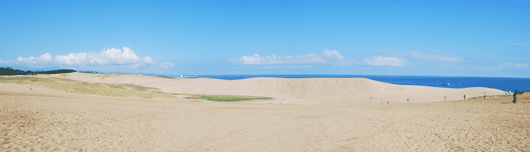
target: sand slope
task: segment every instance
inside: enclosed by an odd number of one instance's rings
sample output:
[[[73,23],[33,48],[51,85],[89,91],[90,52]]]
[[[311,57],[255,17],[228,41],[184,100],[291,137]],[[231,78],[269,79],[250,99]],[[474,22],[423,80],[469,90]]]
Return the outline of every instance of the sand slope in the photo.
[[[497,89],[483,88],[474,88],[454,89],[420,86],[398,85],[380,82],[363,78],[318,78],[296,79],[274,78],[254,78],[239,80],[223,80],[202,78],[196,79],[171,79],[138,75],[107,75],[76,73],[66,74],[66,78],[82,81],[108,83],[132,83],[144,86],[159,88],[164,92],[175,93],[202,94],[245,95],[273,97],[284,103],[318,104],[327,103],[377,103],[389,101],[393,103],[405,103],[407,98],[411,98],[411,102],[424,102],[443,101],[446,95],[447,101],[462,100],[465,93],[469,97],[473,97],[482,96],[484,91],[491,95],[503,95],[505,92]]]
[[[202,102],[175,98],[150,100],[117,98],[70,93],[33,86],[26,86],[0,83],[0,141],[0,151],[228,151],[232,152],[243,151],[530,151],[530,138],[530,96],[520,96],[517,104],[510,104],[512,98],[505,97],[458,101],[413,103],[369,104],[352,103],[311,105],[291,104],[228,103]],[[398,88],[389,88],[390,91],[402,91]],[[29,87],[33,87],[33,91],[29,91]]]

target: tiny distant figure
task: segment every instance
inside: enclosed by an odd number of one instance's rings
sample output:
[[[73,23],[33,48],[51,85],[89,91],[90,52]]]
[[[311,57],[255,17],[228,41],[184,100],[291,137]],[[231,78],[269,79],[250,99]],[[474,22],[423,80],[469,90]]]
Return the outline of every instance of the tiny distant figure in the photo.
[[[444,101],[446,101],[446,96],[444,96]]]
[[[510,89],[509,94],[510,96],[512,93]]]
[[[513,94],[513,103],[516,103],[517,97],[517,89]]]
[[[407,98],[407,102],[408,104],[410,99],[408,98]]]
[[[389,101],[387,101],[387,104],[389,104]]]
[[[381,100],[381,105],[383,103]]]
[[[464,100],[466,100],[466,95],[464,93],[463,98],[464,96]]]
[[[484,98],[486,98],[487,94],[488,93],[484,92]]]

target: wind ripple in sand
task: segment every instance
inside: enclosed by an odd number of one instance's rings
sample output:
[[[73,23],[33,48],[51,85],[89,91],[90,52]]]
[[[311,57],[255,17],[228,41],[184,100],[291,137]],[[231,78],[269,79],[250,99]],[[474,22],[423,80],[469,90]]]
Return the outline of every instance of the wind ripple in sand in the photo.
[[[128,99],[71,94],[58,91],[48,93],[53,95],[40,95],[36,93],[30,96],[25,93],[9,93],[4,90],[0,95],[0,151],[529,151],[530,124],[529,95],[521,96],[518,104],[510,104],[512,98],[507,97],[445,102],[398,104],[363,104],[293,105],[238,103],[193,102],[181,99],[153,100]]]

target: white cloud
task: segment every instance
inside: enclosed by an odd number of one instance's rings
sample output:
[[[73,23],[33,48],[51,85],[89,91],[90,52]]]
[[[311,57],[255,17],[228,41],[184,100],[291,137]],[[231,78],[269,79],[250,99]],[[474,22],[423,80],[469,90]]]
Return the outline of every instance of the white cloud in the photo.
[[[334,50],[330,51],[331,50],[324,49],[322,53],[322,55],[326,56],[324,57],[333,58],[340,59],[344,59],[344,58],[341,54],[340,55],[338,51]]]
[[[159,64],[159,68],[166,69],[171,68],[169,67],[173,67],[174,63],[166,62],[161,63]]]
[[[37,58],[37,60],[44,61],[51,61],[53,57],[52,56],[51,54],[47,53],[44,54]]]
[[[330,50],[324,49],[321,53],[322,56],[312,53],[313,54],[299,55],[294,56],[288,55],[283,57],[272,54],[268,56],[263,57],[258,54],[256,54],[249,56],[243,56],[238,59],[229,59],[226,61],[244,64],[315,64],[313,63],[319,64],[323,64],[328,62],[328,60],[335,61],[334,63],[337,65],[350,65],[355,61],[352,59],[345,59],[343,55],[341,55],[338,51],[334,50]],[[269,65],[263,68],[271,68]]]
[[[131,49],[127,47],[123,47],[122,49],[111,48],[97,53],[95,52],[86,52],[72,53],[65,55],[56,55],[54,58],[50,53],[46,53],[36,58],[32,56],[28,57],[18,57],[16,62],[26,64],[53,64],[71,66],[106,66],[104,65],[113,66],[127,66],[135,68],[146,65],[157,65],[157,63],[151,57],[147,56],[141,58]],[[168,62],[165,62],[158,64],[158,67],[161,68],[166,69],[173,66],[175,64]]]
[[[503,63],[505,64],[501,64],[496,66],[492,66],[486,67],[478,66],[474,67],[477,69],[492,70],[498,70],[508,68],[517,68],[519,69],[524,68],[528,68],[529,66],[529,64],[521,63]]]
[[[14,61],[4,61],[0,60],[0,64],[10,64]]]
[[[441,61],[448,62],[459,62],[464,60],[463,58],[447,56],[442,56],[434,54],[431,54],[422,52],[418,52],[412,51],[414,52],[406,53],[407,56],[409,56],[422,59],[429,60]]]
[[[495,67],[494,66],[488,67],[477,66],[474,68],[479,69],[491,70],[495,70]]]
[[[32,56],[24,58],[25,57],[18,57],[17,60],[18,62],[29,63],[39,63],[52,61],[52,57],[53,58],[51,54],[47,53],[46,53],[42,55],[41,56],[36,58]]]
[[[77,64],[96,64],[100,65],[109,64],[153,64],[152,58],[147,56],[143,58],[139,58],[134,52],[134,51],[127,47],[123,47],[123,52],[119,49],[113,48],[102,51],[98,53],[92,52],[89,53],[85,52],[75,53],[71,53],[67,55],[58,55],[54,58],[58,64],[64,64],[68,65]]]
[[[237,62],[237,60],[233,59],[229,59],[226,61],[233,62]]]
[[[365,58],[363,61],[364,64],[378,66],[400,66],[404,65],[404,61],[400,59],[393,57],[384,57],[377,55],[379,56],[374,56],[373,58],[369,59]]]
[[[87,53],[85,52],[81,52],[79,53],[71,53],[67,55],[57,55],[55,58],[55,60],[58,62],[56,63],[69,65],[76,64],[80,64],[85,63],[85,62],[87,59]],[[91,61],[92,65],[94,63],[92,59]],[[101,60],[100,62],[102,62]]]
[[[335,64],[338,65],[348,66],[355,62],[353,59],[345,59],[343,55],[341,55],[338,51],[334,50],[329,51],[331,50],[324,49],[322,53],[321,54],[325,57],[330,58],[335,60]]]
[[[320,63],[325,63],[326,61],[319,56],[315,54],[298,55],[294,57],[289,55],[284,57],[278,56],[272,54],[268,56],[263,57],[258,54],[255,54],[251,56],[245,56],[241,57],[238,59],[230,59],[227,61],[234,62],[238,62],[242,64],[299,64]]]
[[[522,64],[507,63],[506,63],[501,66],[505,67],[509,67],[522,68],[526,68],[530,66],[527,64],[522,63]]]
[[[32,56],[30,57],[25,58],[21,57],[18,57],[17,60],[19,62],[29,62],[33,60],[35,58]]]

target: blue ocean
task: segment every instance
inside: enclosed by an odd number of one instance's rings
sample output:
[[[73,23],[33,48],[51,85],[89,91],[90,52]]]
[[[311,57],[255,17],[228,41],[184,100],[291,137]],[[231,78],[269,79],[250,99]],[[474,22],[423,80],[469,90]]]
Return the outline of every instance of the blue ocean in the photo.
[[[391,76],[369,75],[203,75],[189,76],[183,76],[189,78],[210,78],[228,80],[237,80],[251,78],[262,77],[285,78],[295,79],[308,78],[365,78],[388,83],[403,85],[416,85],[436,87],[447,88],[457,88],[480,87],[484,87],[497,89],[505,91],[510,91],[514,92],[516,90],[522,91],[523,90],[530,90],[530,78],[518,78],[496,77],[461,77],[439,76]]]

